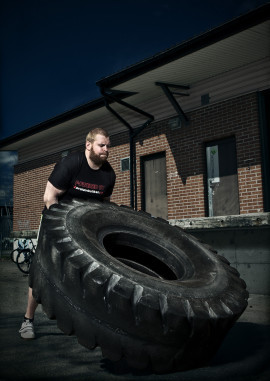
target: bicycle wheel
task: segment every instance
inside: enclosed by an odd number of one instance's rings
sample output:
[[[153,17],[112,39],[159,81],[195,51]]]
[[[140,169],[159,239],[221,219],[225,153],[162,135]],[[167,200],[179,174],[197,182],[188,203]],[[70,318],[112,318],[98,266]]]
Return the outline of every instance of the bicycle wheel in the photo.
[[[25,249],[20,252],[19,253],[17,256],[16,262],[19,269],[19,270],[25,274],[29,274],[30,268],[32,261],[33,252],[29,249]]]
[[[11,258],[12,262],[17,263],[16,260],[17,262],[17,257],[19,253],[19,250],[18,249],[14,249],[10,254],[10,260]]]
[[[16,263],[20,263],[21,264],[25,261],[27,253],[26,255],[25,252],[28,251],[29,251],[29,249],[19,249],[17,250],[18,252],[16,259]]]

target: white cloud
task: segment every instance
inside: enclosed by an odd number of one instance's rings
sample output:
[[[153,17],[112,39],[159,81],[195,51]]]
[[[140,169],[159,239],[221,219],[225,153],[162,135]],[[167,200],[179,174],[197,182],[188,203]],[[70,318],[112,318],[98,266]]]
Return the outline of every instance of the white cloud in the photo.
[[[11,167],[15,165],[17,161],[17,154],[16,152],[8,151],[0,151],[0,166],[5,165]]]
[[[13,201],[13,167],[17,162],[17,153],[13,151],[0,151],[0,205],[12,205]]]

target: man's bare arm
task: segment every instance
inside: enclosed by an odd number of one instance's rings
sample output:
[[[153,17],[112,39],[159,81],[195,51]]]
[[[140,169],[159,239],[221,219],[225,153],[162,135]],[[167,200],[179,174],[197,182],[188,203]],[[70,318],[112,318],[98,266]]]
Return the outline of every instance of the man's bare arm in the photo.
[[[56,203],[58,203],[58,199],[64,192],[65,194],[65,190],[60,190],[56,188],[48,181],[45,189],[44,198],[44,202],[48,210],[50,206]]]

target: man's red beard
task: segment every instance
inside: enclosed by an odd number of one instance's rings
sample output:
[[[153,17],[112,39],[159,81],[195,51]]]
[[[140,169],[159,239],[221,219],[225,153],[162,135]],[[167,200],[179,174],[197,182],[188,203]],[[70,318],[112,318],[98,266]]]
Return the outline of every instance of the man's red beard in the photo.
[[[108,157],[108,153],[106,153],[105,151],[104,156],[101,156],[95,153],[92,147],[90,150],[90,156],[89,156],[92,161],[92,162],[98,166],[99,166],[106,162]]]

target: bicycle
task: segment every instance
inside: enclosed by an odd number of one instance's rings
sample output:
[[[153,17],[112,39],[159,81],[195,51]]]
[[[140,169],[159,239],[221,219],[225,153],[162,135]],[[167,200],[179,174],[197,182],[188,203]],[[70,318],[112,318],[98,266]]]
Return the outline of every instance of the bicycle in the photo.
[[[12,251],[11,254],[11,258],[14,263],[16,263],[19,270],[25,274],[29,274],[30,268],[35,251],[36,248],[31,238],[27,240],[26,239],[22,240],[24,241],[18,240],[18,248]]]
[[[23,251],[22,250],[27,248],[27,240],[25,239],[23,240],[19,239],[15,239],[14,242],[18,241],[18,247],[12,251],[11,251],[10,255],[10,259],[16,264],[17,257],[19,252]]]

